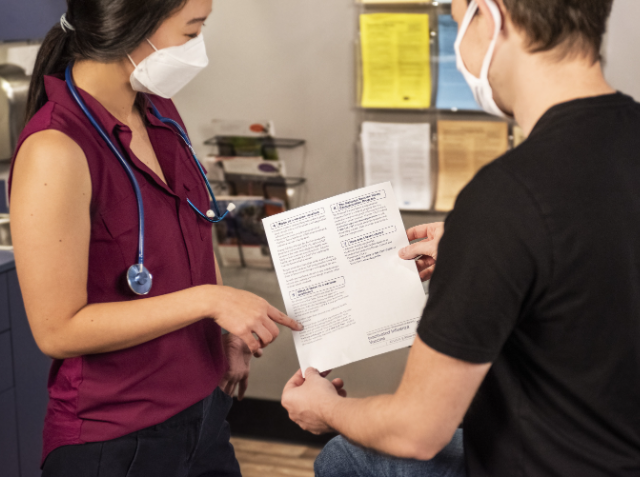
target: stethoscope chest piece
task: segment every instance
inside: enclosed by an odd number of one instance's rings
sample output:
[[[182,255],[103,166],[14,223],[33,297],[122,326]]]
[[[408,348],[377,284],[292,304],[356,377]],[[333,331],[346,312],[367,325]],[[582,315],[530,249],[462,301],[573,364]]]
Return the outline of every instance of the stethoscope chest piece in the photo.
[[[127,281],[130,288],[136,295],[147,295],[151,290],[153,278],[149,271],[141,264],[135,264],[130,267],[127,272]]]

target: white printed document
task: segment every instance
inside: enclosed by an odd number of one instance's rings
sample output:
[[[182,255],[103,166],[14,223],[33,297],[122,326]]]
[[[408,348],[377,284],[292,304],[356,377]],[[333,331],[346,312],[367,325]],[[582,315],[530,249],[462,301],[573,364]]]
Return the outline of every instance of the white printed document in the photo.
[[[365,186],[387,181],[392,183],[398,199],[398,206],[403,210],[429,210],[432,204],[431,169],[430,153],[431,149],[430,123],[409,124],[405,123],[390,123],[364,122],[362,126],[361,139],[364,166]]]
[[[409,244],[391,184],[387,182],[357,190],[263,219],[264,225],[287,314],[304,325],[304,331],[294,333],[295,344],[302,372],[311,367],[324,371],[412,345],[426,300],[415,262],[399,259],[398,251]]]

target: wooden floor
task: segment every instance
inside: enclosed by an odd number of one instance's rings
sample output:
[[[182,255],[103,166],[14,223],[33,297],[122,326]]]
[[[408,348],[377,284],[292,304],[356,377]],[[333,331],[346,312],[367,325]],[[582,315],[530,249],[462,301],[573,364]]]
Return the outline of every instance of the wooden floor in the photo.
[[[231,441],[235,449],[237,458],[240,464],[243,477],[314,477],[313,462],[322,449],[303,446],[237,438],[232,438]]]

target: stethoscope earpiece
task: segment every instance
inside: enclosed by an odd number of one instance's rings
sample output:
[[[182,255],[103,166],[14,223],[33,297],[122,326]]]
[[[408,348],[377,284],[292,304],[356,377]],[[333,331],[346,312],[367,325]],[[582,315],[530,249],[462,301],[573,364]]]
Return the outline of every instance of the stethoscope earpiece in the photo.
[[[218,219],[213,223],[216,223],[224,219],[228,214],[236,209],[236,208],[235,204],[231,203],[227,204],[227,209],[225,213]],[[213,219],[217,217],[216,212],[215,212],[211,209],[206,212],[206,217],[210,219]]]

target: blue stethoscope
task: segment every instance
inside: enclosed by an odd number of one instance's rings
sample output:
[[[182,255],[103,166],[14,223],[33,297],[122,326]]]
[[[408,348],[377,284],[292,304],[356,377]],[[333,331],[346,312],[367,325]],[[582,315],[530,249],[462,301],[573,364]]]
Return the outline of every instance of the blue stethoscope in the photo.
[[[139,225],[138,254],[138,262],[130,267],[127,272],[127,281],[130,288],[136,295],[148,295],[152,286],[153,277],[144,265],[144,210],[140,188],[138,183],[130,166],[117,148],[94,117],[79,94],[73,81],[72,72],[73,61],[66,68],[65,77],[66,83],[73,98],[121,164],[127,174],[135,192],[138,207]],[[185,143],[204,181],[213,203],[213,210],[208,210],[206,214],[202,212],[187,198],[188,203],[198,216],[212,224],[222,221],[235,207],[231,203],[225,213],[221,214],[214,194],[210,184],[193,148],[189,137],[179,124],[172,119],[163,117],[148,97],[154,116],[163,123],[172,126]]]

